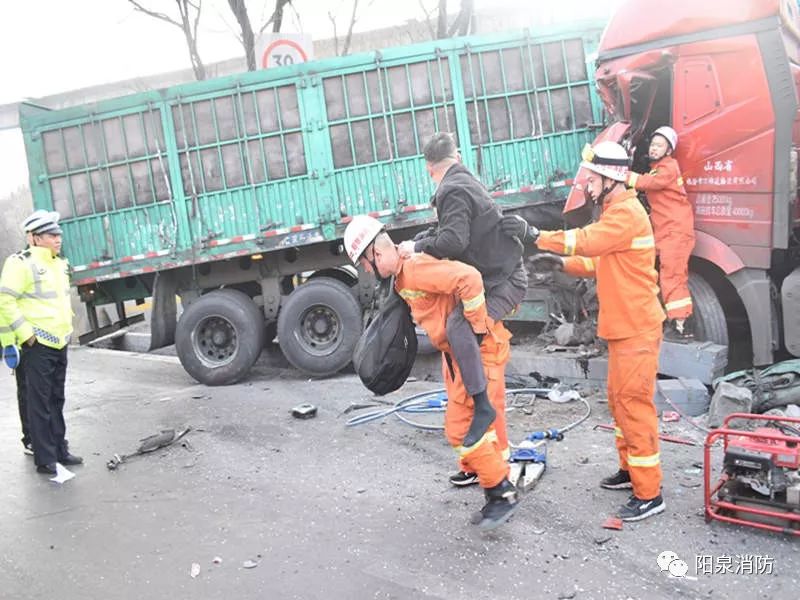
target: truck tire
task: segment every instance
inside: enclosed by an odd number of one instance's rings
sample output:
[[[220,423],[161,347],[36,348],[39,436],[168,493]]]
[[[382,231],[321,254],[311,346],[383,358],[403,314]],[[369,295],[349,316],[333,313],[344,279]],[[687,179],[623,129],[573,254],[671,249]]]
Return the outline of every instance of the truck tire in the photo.
[[[257,360],[265,343],[264,316],[250,297],[238,290],[224,289],[213,291],[204,295],[188,306],[181,316],[176,330],[176,348],[179,359],[185,370],[200,383],[211,386],[232,384],[243,378]]]
[[[710,284],[697,273],[689,273],[688,285],[692,299],[694,336],[697,341],[709,341],[725,346],[729,346],[729,338],[725,313],[717,296]]]
[[[321,277],[311,279],[294,290],[282,306],[278,318],[278,341],[284,356],[295,368],[314,376],[326,376],[336,373],[350,363],[355,346],[362,333],[361,307],[348,286],[333,278]]]

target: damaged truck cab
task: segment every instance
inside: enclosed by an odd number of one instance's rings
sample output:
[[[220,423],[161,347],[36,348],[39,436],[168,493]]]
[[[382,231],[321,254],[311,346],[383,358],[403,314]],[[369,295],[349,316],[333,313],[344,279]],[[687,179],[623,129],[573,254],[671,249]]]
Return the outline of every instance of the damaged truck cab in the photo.
[[[797,115],[800,84],[798,4],[784,0],[678,0],[668,6],[654,0],[632,0],[623,4],[607,25],[599,47],[595,75],[599,93],[611,123],[597,138],[619,141],[631,151],[635,170],[646,170],[649,137],[658,126],[669,125],[680,135],[676,155],[695,215],[696,243],[690,265],[690,288],[694,301],[696,335],[728,346],[733,353],[744,351],[746,364],[769,365],[782,350],[800,357],[800,257],[797,168],[800,122]],[[579,185],[572,189],[564,212],[577,216],[584,201]]]

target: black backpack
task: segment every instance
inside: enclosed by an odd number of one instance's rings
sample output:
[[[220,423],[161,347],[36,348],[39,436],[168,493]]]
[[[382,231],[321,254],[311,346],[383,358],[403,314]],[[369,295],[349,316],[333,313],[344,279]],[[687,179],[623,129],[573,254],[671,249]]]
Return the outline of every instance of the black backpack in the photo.
[[[377,315],[364,331],[354,351],[353,362],[356,372],[365,386],[376,395],[384,395],[400,388],[405,382],[413,366],[417,351],[417,340],[414,325],[408,305],[392,288],[381,303]]]

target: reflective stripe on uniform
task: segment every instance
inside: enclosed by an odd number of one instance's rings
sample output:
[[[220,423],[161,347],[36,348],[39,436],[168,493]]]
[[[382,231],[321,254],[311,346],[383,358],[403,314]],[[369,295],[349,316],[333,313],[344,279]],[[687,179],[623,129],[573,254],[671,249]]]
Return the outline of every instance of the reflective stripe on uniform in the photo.
[[[577,230],[573,229],[564,232],[564,254],[569,255],[574,255],[577,243]]]
[[[17,329],[22,326],[25,322],[25,318],[24,317],[20,317],[13,322],[9,326],[12,331]]]
[[[628,455],[627,459],[629,467],[652,467],[660,465],[660,453],[647,456],[640,456]]]
[[[476,296],[472,298],[462,300],[463,306],[465,311],[471,311],[475,310],[483,304],[485,303],[485,297],[483,291]]]
[[[69,339],[63,340],[58,336],[36,327],[34,327],[33,330],[35,335],[38,339],[50,342],[54,344],[66,345]]]
[[[617,427],[614,427],[614,432],[616,437],[620,438],[624,438],[621,428]]]
[[[58,297],[58,293],[55,291],[43,291],[42,278],[38,267],[34,261],[28,261],[33,277],[34,285],[34,293],[29,293],[27,292],[22,294],[22,297],[36,299],[54,299]]]
[[[628,187],[634,188],[636,185],[637,179],[638,181],[639,174],[632,171],[629,174],[628,183]]]
[[[690,306],[692,306],[692,301],[691,297],[684,298],[672,301],[665,304],[665,307],[667,311],[673,310]]]
[[[586,270],[592,272],[596,271],[595,270],[595,266],[594,261],[590,258],[584,257],[580,257],[583,265]]]
[[[680,175],[677,179],[677,183],[679,186],[683,186],[684,185],[684,181],[682,177]]]
[[[406,300],[412,300],[426,297],[427,296],[426,292],[417,290],[406,289],[402,289],[398,292],[402,298]]]
[[[456,449],[462,459],[476,450],[485,443],[497,442],[497,436],[495,431],[487,431],[473,446],[458,446]]]
[[[654,248],[655,244],[654,237],[651,235],[648,236],[634,237],[631,243],[631,249],[645,249]]]
[[[12,289],[7,287],[0,287],[0,294],[6,294],[15,298],[20,298],[21,294],[15,290]]]

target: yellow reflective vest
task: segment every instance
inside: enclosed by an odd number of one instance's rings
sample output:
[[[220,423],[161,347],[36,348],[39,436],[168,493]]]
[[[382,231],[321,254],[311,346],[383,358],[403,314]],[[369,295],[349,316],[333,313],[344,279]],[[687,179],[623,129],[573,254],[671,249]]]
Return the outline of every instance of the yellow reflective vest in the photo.
[[[72,312],[70,298],[69,265],[66,260],[53,255],[48,248],[32,247],[6,258],[0,277],[0,344],[20,346],[34,334],[38,343],[60,350],[68,343],[72,328]]]

